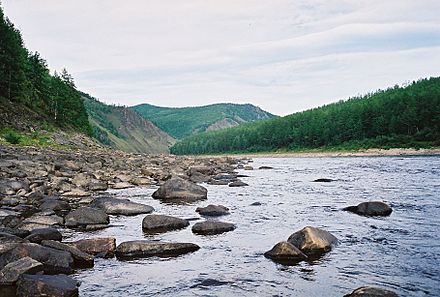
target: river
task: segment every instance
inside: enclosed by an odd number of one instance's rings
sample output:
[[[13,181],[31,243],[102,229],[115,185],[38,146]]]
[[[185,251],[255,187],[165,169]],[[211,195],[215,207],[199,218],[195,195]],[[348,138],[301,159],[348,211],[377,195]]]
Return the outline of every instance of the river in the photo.
[[[352,157],[330,158],[256,158],[252,164],[256,168],[263,165],[272,166],[271,170],[238,171],[249,176],[241,179],[250,185],[238,188],[204,185],[208,190],[208,200],[188,205],[169,205],[150,198],[155,188],[139,188],[111,191],[114,195],[153,206],[159,214],[175,215],[184,218],[200,218],[194,208],[211,204],[221,204],[230,208],[231,214],[218,219],[237,224],[237,230],[214,236],[199,236],[192,233],[191,228],[155,235],[143,235],[141,225],[144,215],[129,217],[111,217],[112,227],[100,231],[83,233],[70,233],[68,240],[106,236],[116,236],[118,244],[124,241],[142,239],[197,243],[201,247],[199,251],[174,258],[149,258],[124,261],[113,259],[97,259],[94,268],[77,271],[74,277],[82,282],[80,289],[80,296],[326,296],[342,296],[363,285],[373,285],[388,288],[403,296],[440,296],[440,157]],[[263,254],[279,241],[286,240],[289,235],[308,225],[328,230],[339,239],[338,245],[322,257],[311,262],[301,262],[295,266],[283,266],[265,258]],[[364,217],[340,210],[344,207],[369,200],[382,200],[390,204],[394,211],[389,217],[381,218]],[[316,178],[330,178],[336,181],[328,183],[313,183]],[[260,206],[252,206],[252,202],[261,202]]]

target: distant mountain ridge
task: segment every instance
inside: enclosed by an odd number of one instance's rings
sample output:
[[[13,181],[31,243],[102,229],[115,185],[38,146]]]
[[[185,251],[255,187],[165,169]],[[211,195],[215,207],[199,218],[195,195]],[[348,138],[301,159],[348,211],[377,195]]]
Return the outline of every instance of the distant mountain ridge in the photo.
[[[123,106],[114,106],[105,104],[86,94],[83,94],[84,101],[89,117],[90,124],[95,138],[102,143],[123,151],[137,153],[149,153],[153,154],[168,153],[170,148],[176,141],[169,135],[131,109]]]
[[[176,108],[154,106],[150,104],[142,104],[130,107],[145,119],[149,120],[173,137],[177,139],[181,139],[201,132],[218,130],[237,126],[244,123],[259,121],[276,117],[276,116],[265,111],[258,107],[251,104],[242,104],[221,103],[203,106]]]

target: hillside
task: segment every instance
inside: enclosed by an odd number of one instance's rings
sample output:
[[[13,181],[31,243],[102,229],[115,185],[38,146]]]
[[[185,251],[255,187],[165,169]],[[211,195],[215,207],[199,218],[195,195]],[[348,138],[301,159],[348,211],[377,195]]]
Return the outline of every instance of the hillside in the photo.
[[[239,152],[252,152],[286,150],[296,150],[318,148],[344,148],[355,149],[362,148],[419,147],[440,146],[440,77],[420,80],[404,87],[395,87],[328,105],[283,117],[257,123],[248,124],[229,129],[201,134],[189,137],[179,142],[171,148],[171,152],[177,154],[197,154]]]
[[[168,153],[169,147],[175,143],[175,140],[166,133],[161,130],[149,121],[142,118],[134,111],[128,108],[120,106],[113,106],[107,105],[83,93],[83,95],[94,137],[102,143],[126,152],[145,153],[150,153],[154,154],[163,153]]]
[[[251,122],[273,118],[273,115],[251,104],[237,104],[223,103],[197,107],[171,108],[154,106],[149,104],[143,104],[131,107],[131,108],[139,113],[144,118],[151,121],[160,128],[175,138],[180,139],[195,134],[207,131],[212,131],[236,126],[244,123]]]

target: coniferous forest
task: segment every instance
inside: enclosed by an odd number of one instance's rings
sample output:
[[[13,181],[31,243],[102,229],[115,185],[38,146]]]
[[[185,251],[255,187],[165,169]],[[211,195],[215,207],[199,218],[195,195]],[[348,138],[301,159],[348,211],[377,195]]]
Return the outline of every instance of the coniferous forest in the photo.
[[[20,32],[5,16],[1,7],[0,9],[0,100],[8,100],[13,103],[24,105],[44,115],[55,124],[61,127],[68,127],[85,133],[90,134],[90,130],[87,113],[82,99],[80,94],[76,88],[72,77],[64,68],[59,75],[56,71],[53,76],[50,74],[47,63],[38,52],[31,52],[26,49]]]
[[[173,146],[170,151],[175,154],[199,154],[288,150],[296,150],[320,148],[330,148],[355,149],[360,148],[419,147],[436,146],[440,145],[440,78],[431,78],[417,81],[403,87],[397,86],[362,96],[283,117],[245,125],[229,129],[201,134],[184,139]]]

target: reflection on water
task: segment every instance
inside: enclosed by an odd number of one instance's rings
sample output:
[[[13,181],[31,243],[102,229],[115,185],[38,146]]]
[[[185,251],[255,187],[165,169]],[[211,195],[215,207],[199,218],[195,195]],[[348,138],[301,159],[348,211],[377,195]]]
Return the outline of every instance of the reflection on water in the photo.
[[[202,246],[198,252],[174,258],[150,258],[125,261],[98,259],[93,269],[80,270],[73,276],[82,281],[81,296],[332,296],[341,296],[362,285],[375,285],[389,288],[404,296],[440,296],[440,270],[440,157],[382,157],[378,158],[322,158],[254,159],[254,168],[264,165],[275,167],[271,170],[239,171],[250,176],[241,178],[251,186],[242,188],[205,185],[208,189],[208,200],[186,205],[164,204],[150,197],[154,189],[133,189],[114,191],[117,196],[148,204],[156,209],[156,213],[203,220],[195,211],[196,207],[219,203],[230,208],[231,215],[219,217],[223,221],[236,223],[237,229],[231,232],[207,237],[192,234],[191,227],[197,220],[191,221],[191,225],[184,229],[156,235],[144,234],[141,227],[144,215],[132,217],[111,217],[113,227],[95,232],[70,234],[71,239],[101,236],[115,236],[118,242],[141,239],[192,242]],[[339,244],[330,252],[318,259],[293,266],[285,266],[266,259],[262,254],[275,244],[307,225],[311,225],[328,230],[339,238]],[[387,201],[394,210],[389,218],[368,218],[341,211],[343,207],[377,199]],[[329,183],[313,183],[317,178],[330,178],[337,181]]]

